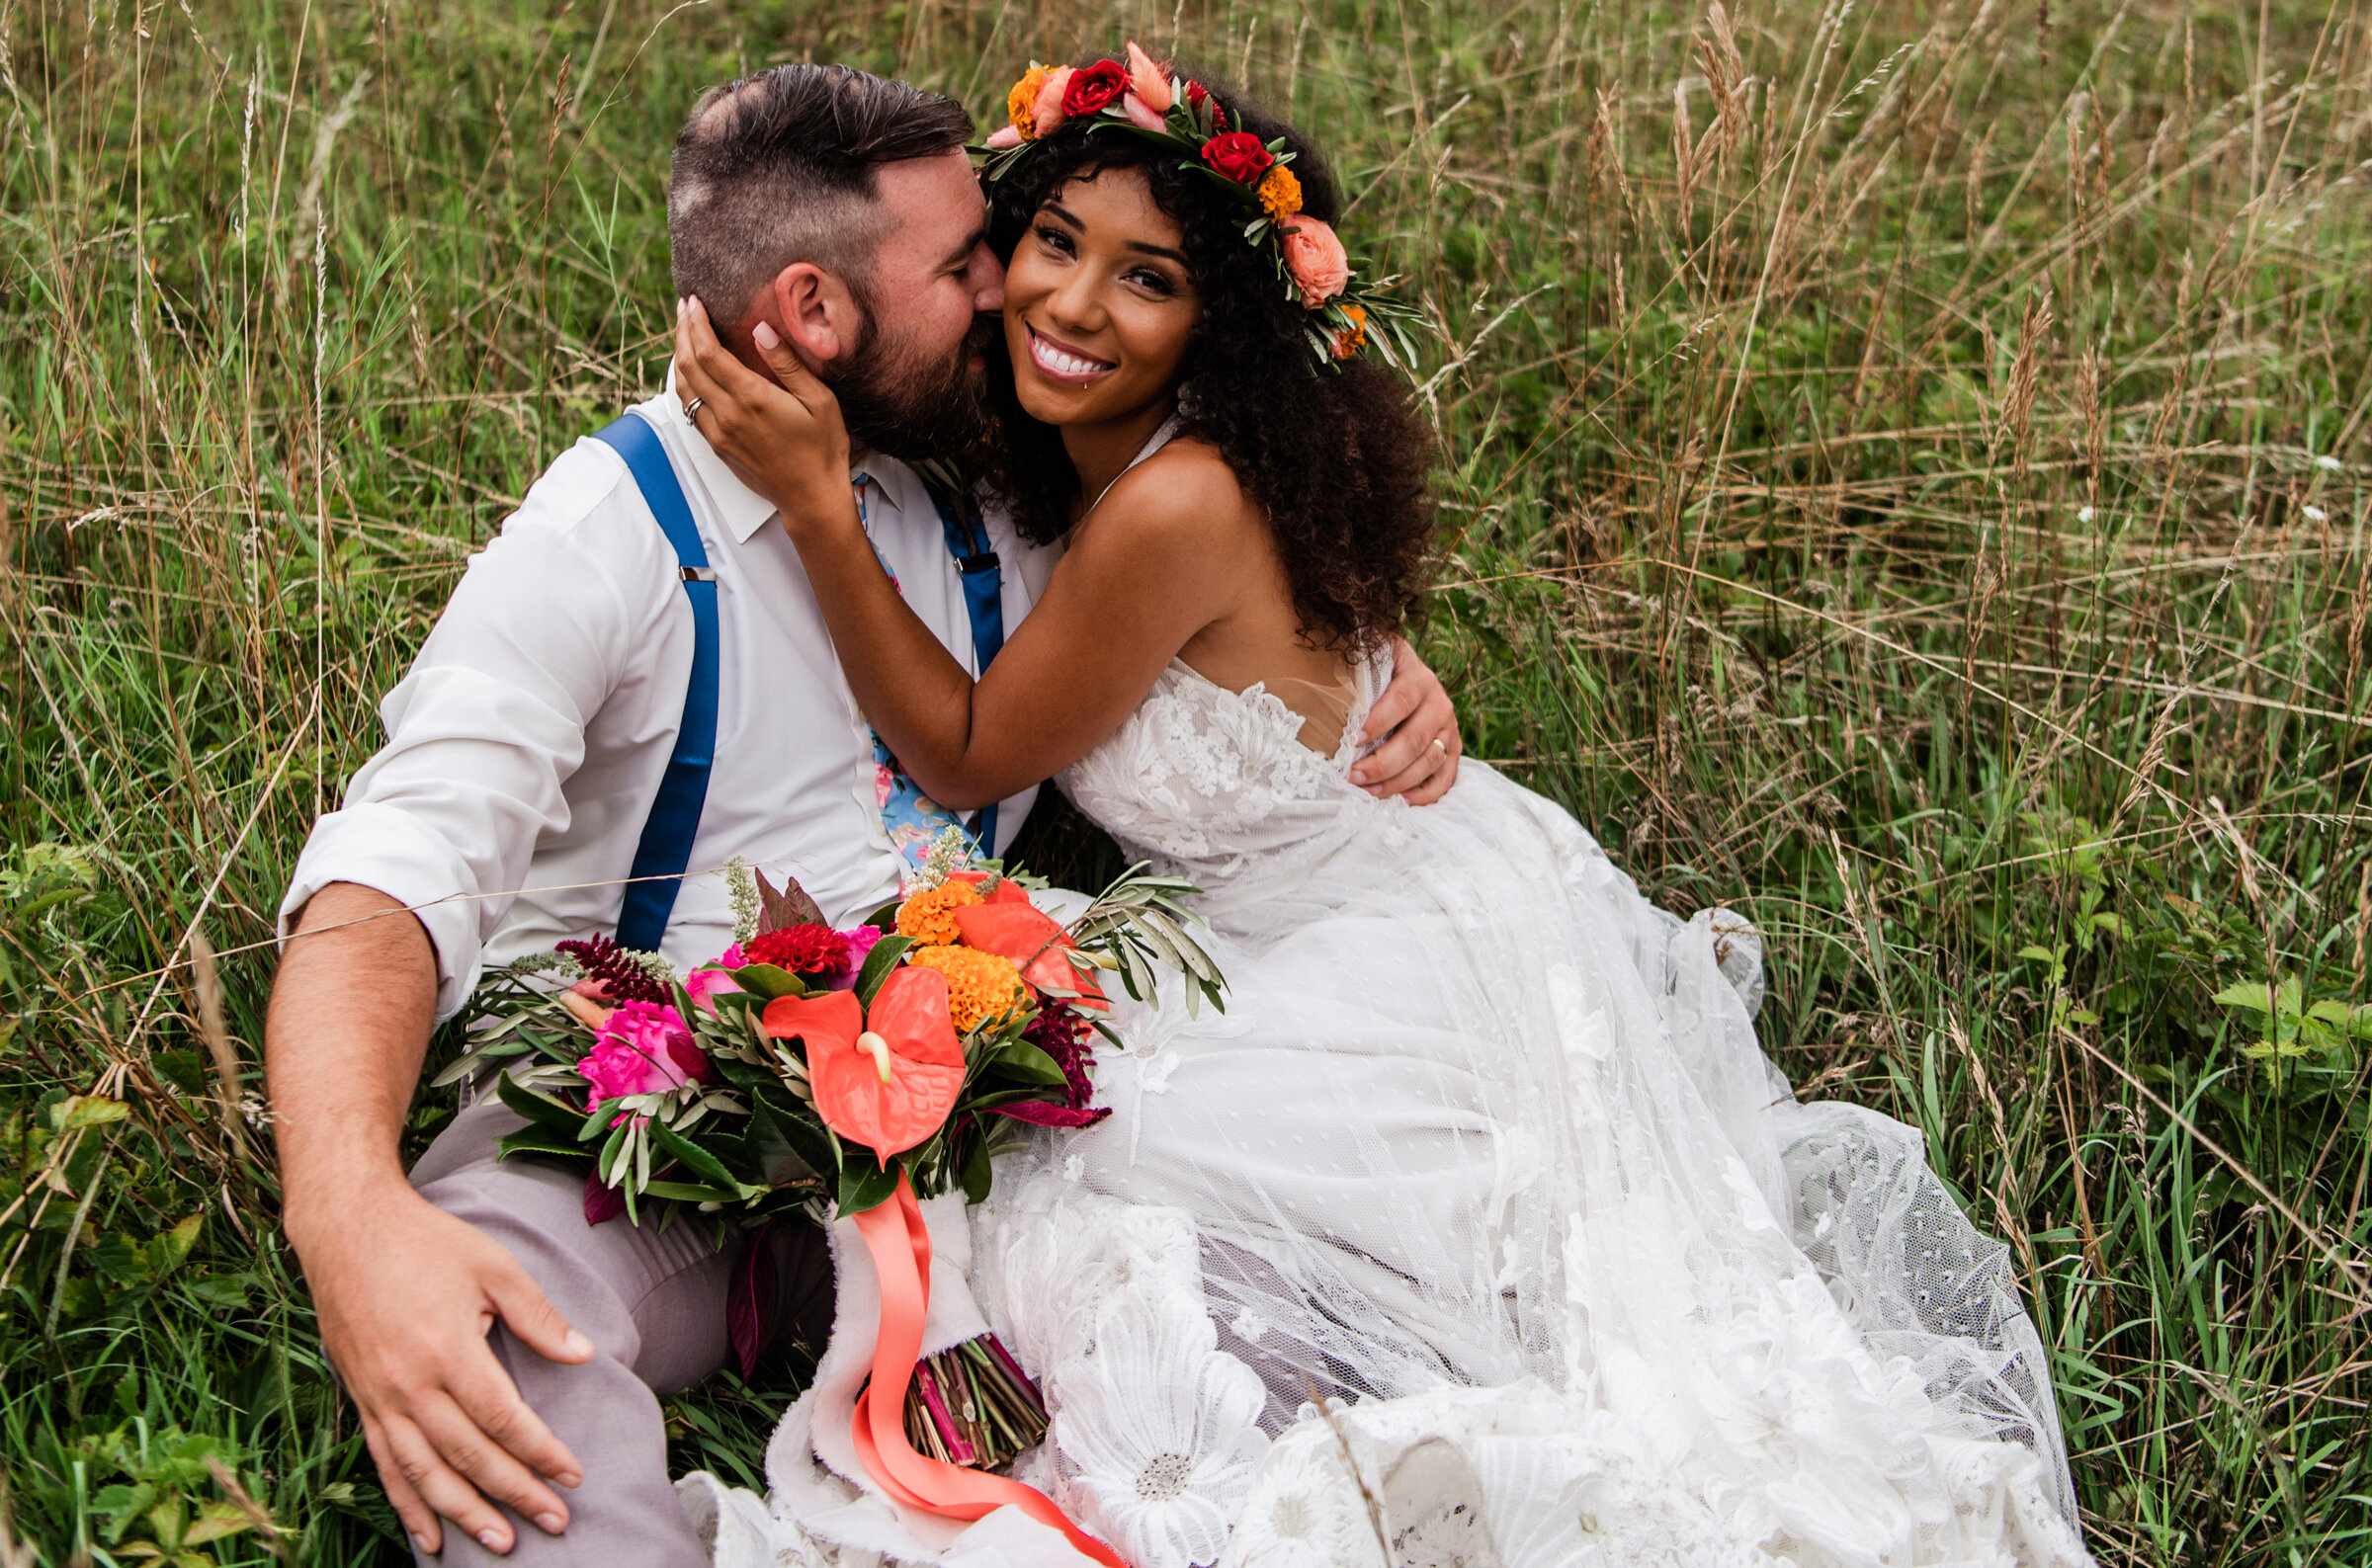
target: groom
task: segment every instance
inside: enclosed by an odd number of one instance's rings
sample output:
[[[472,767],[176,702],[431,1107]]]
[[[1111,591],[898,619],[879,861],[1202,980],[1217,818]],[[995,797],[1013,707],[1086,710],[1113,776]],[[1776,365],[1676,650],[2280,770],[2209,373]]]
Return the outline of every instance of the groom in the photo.
[[[268,1023],[267,1058],[285,1187],[284,1221],[387,1492],[420,1556],[667,1568],[706,1560],[668,1485],[658,1393],[692,1384],[725,1360],[724,1296],[739,1242],[687,1214],[667,1229],[584,1220],[582,1181],[527,1162],[495,1163],[494,1140],[521,1124],[489,1095],[462,1110],[406,1178],[397,1150],[432,1028],[464,1005],[482,966],[627,924],[681,967],[710,958],[731,939],[723,863],[734,856],[798,879],[835,920],[878,905],[944,815],[902,784],[853,704],[791,540],[701,436],[702,413],[667,391],[559,456],[466,572],[408,675],[381,702],[388,740],[312,831],[281,910],[287,944]],[[861,454],[853,476],[875,543],[907,600],[974,674],[1043,586],[1055,556],[927,485],[905,461],[962,451],[981,432],[979,329],[1002,305],[1002,270],[984,242],[984,206],[963,149],[973,127],[954,102],[840,66],[784,65],[710,92],[694,110],[674,152],[668,212],[675,289],[705,299],[733,351],[763,372],[751,334],[763,322],[833,385]],[[1438,682],[1405,648],[1368,730],[1383,739],[1354,780],[1424,805],[1455,781],[1456,718]],[[777,1226],[778,1335],[827,1333],[832,1278],[818,1230]],[[1004,852],[1031,808],[1032,788],[970,824]]]

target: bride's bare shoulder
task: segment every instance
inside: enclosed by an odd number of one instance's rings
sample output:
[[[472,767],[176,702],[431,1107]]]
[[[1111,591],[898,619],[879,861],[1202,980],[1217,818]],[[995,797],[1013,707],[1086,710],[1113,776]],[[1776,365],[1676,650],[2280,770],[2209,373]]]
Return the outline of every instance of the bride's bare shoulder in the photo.
[[[1234,545],[1239,535],[1257,535],[1261,517],[1234,472],[1213,445],[1191,438],[1178,438],[1122,475],[1091,513],[1087,526],[1141,542],[1165,535],[1203,547]]]

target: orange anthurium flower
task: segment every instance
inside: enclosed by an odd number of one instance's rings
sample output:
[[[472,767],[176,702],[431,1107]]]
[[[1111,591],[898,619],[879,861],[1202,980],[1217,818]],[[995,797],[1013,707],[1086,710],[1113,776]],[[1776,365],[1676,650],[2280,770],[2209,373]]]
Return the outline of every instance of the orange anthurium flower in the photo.
[[[873,1149],[881,1162],[922,1143],[944,1123],[958,1098],[966,1069],[962,1049],[952,1023],[945,978],[928,968],[902,967],[893,971],[878,992],[869,1015],[851,991],[808,998],[780,997],[769,1003],[761,1018],[766,1033],[777,1038],[803,1037],[818,1114],[838,1136]]]
[[[1091,973],[1083,973],[1072,964],[1064,951],[1077,946],[1059,923],[1027,902],[1026,896],[1011,902],[992,897],[988,902],[951,911],[966,946],[1008,958],[1019,967],[1024,979],[1041,988],[1077,993],[1073,1006],[1108,1010],[1109,1006]]]

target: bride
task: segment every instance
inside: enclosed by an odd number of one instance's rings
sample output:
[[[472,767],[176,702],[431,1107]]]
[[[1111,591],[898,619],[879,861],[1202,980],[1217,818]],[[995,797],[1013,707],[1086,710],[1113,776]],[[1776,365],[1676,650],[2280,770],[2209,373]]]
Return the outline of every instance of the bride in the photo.
[[[1226,1013],[1150,1012],[1098,1071],[1109,1118],[1009,1161],[971,1229],[973,1294],[1047,1388],[1056,1422],[1031,1473],[1135,1564],[2084,1563],[2043,1355],[1999,1245],[1976,1232],[1926,1166],[1916,1132],[1861,1108],[1796,1101],[1754,1040],[1759,945],[1735,916],[1680,921],[1653,908],[1568,814],[1477,762],[1436,806],[1376,800],[1352,782],[1359,726],[1423,581],[1430,442],[1397,376],[1359,352],[1385,305],[1360,300],[1332,229],[1337,188],[1307,139],[1239,98],[1169,77],[1131,45],[1130,59],[1024,78],[988,168],[991,246],[1008,261],[1001,349],[987,369],[1002,431],[988,485],[1026,535],[1067,544],[1036,607],[975,685],[905,606],[866,539],[832,395],[762,330],[781,388],[735,367],[694,303],[679,334],[678,386],[718,411],[719,451],[782,509],[862,707],[919,788],[962,810],[1051,777],[1130,853],[1192,879],[1230,992]],[[794,1416],[769,1462],[783,1519],[859,1495],[812,1490],[834,1457],[823,1416]],[[798,1541],[901,1550],[810,1520]]]

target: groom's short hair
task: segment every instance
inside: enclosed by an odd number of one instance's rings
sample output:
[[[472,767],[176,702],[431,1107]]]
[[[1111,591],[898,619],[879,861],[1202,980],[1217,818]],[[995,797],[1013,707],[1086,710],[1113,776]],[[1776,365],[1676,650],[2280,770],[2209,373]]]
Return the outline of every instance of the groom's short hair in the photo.
[[[872,251],[884,228],[874,171],[878,165],[939,154],[965,146],[973,129],[969,115],[953,100],[847,66],[795,63],[775,66],[713,89],[696,105],[674,148],[668,200],[672,276],[678,297],[698,294],[720,331],[740,322],[757,293],[786,267],[804,259],[832,273],[865,296]]]

